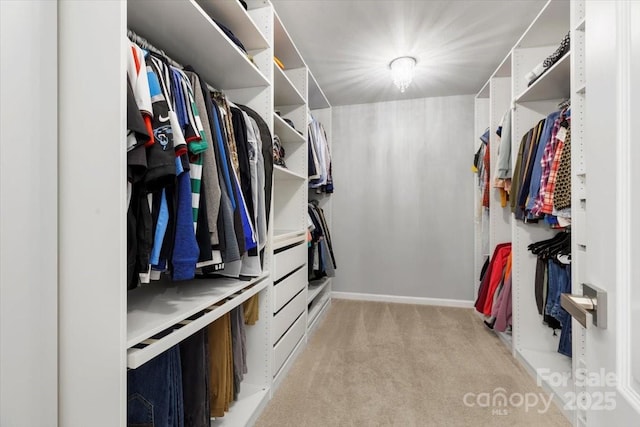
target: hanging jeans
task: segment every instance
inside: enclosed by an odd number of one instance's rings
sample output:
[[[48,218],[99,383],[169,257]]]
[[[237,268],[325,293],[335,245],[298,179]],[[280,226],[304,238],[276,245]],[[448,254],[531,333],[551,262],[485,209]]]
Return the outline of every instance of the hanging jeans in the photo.
[[[559,319],[562,325],[561,335],[560,338],[558,352],[569,357],[572,357],[572,319],[570,314],[561,307],[559,308]],[[571,265],[565,265],[564,270],[566,276],[565,287],[562,291],[562,293],[571,293]]]
[[[563,309],[561,309],[561,314],[560,314],[562,326],[558,349],[558,352],[568,357],[572,357],[572,319],[570,314]]]
[[[561,265],[557,262],[549,259],[548,264],[548,273],[549,277],[548,284],[548,288],[547,303],[545,307],[545,314],[549,315],[559,320],[560,320],[560,312],[561,308],[560,303],[560,295],[564,292],[570,292],[570,276],[567,275],[567,271],[571,271],[565,265]]]
[[[180,354],[178,346],[174,346],[137,369],[129,370],[127,374],[128,401],[127,412],[127,426],[132,427],[183,427],[183,401]]]

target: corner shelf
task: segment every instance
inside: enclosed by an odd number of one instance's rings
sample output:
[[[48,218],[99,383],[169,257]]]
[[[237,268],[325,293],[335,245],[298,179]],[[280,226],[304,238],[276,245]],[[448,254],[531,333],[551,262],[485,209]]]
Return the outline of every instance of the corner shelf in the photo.
[[[301,55],[284,26],[279,16],[274,9],[274,54],[284,65],[286,70],[305,67],[307,67]]]
[[[571,52],[568,52],[544,74],[515,99],[516,103],[522,103],[554,99],[567,98],[570,96],[570,74]]]
[[[306,177],[300,174],[293,172],[286,168],[280,166],[274,165],[274,178],[277,180],[288,180],[290,181],[295,180],[302,181],[306,180]]]
[[[476,95],[475,98],[478,99],[489,99],[490,91],[490,79],[487,81]]]
[[[317,299],[312,303],[307,318],[308,329],[314,329],[316,321],[320,318],[321,314],[328,306],[330,302],[331,298],[330,292],[327,292],[326,287]]]
[[[260,31],[247,12],[238,1],[196,0],[202,9],[211,17],[230,29],[242,43],[248,51],[253,50],[262,50],[270,47],[269,43]]]
[[[273,63],[274,75],[274,103],[276,106],[297,105],[305,105],[305,99],[281,68],[275,63],[275,62]]]
[[[331,280],[328,276],[319,280],[309,282],[308,287],[307,302],[310,303],[324,290]]]
[[[283,143],[289,143],[287,142],[304,144],[306,141],[303,135],[299,133],[292,127],[279,115],[274,112],[273,116],[274,118],[274,128],[275,132]]]
[[[164,50],[170,57],[184,65],[191,65],[203,78],[208,83],[220,89],[228,90],[252,87],[269,87],[269,81],[236,45],[232,43],[222,31],[201,7],[193,0],[171,1],[163,2],[161,7],[151,7],[148,1],[127,1],[128,26],[138,34]],[[183,23],[189,23],[188,27]]]
[[[313,75],[309,69],[308,74],[308,83],[309,81],[308,90],[308,99],[309,109],[312,110],[330,108],[331,106],[326,96],[323,91],[320,87],[314,75]]]

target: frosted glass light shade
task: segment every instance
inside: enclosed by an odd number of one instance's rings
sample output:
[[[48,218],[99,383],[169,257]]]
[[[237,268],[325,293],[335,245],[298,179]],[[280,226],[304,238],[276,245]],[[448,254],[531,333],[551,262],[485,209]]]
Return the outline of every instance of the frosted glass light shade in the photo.
[[[401,93],[403,94],[412,81],[414,74],[416,62],[417,62],[415,58],[407,56],[396,58],[390,62],[389,66],[394,84],[399,88]]]

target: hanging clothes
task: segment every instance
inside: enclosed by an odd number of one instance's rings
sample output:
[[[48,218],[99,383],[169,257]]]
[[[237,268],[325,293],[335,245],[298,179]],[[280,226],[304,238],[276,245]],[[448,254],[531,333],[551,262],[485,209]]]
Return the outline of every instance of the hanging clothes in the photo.
[[[308,260],[308,268],[309,280],[316,280],[326,276],[331,277],[335,277],[336,264],[330,232],[323,210],[319,207],[317,201],[311,201],[308,205],[308,213],[309,229],[311,236],[309,243]]]
[[[510,272],[510,263],[511,243],[503,243],[497,245],[491,258],[485,274],[479,289],[477,298],[475,303],[475,307],[477,311],[487,316],[491,316],[492,312],[493,302],[497,291],[504,279],[508,262]]]
[[[317,193],[333,193],[334,189],[331,164],[331,155],[325,130],[322,124],[312,116],[310,115],[308,127],[308,136],[307,140],[308,144],[309,166],[308,170],[309,182],[309,187],[316,190]]]
[[[138,368],[127,371],[127,426],[180,427],[184,427],[183,386],[180,351],[177,344]]]
[[[555,331],[561,328],[561,337],[559,343],[558,352],[571,357],[571,317],[560,305],[561,293],[571,293],[571,233],[564,231],[557,234],[553,238],[531,244],[528,248],[538,259],[536,268],[535,287],[536,303],[538,312],[541,316],[543,323]]]
[[[184,70],[169,63],[164,56],[144,50],[132,43],[127,65],[129,130],[126,147],[128,158],[128,249],[127,260],[129,289],[166,275],[175,280],[191,280],[197,275],[219,274],[232,277],[261,275],[267,236],[268,212],[271,202],[271,187],[273,158],[271,154],[272,141],[264,120],[256,114],[252,117],[243,109],[232,104],[222,92],[210,90],[194,69]]]
[[[570,201],[571,196],[570,191],[570,135],[571,111],[569,106],[565,105],[560,110],[550,114],[522,137],[519,150],[517,155],[512,183],[513,193],[511,200],[511,207],[516,219],[533,224],[543,219],[552,228],[563,228],[569,226],[571,222]],[[560,198],[560,204],[556,206],[556,197]]]
[[[502,117],[501,123],[497,129],[496,133],[500,139],[497,162],[494,181],[494,187],[498,189],[500,193],[501,203],[502,208],[507,206],[511,189],[512,174],[511,165],[511,146],[512,142],[511,129],[511,108],[509,108]]]

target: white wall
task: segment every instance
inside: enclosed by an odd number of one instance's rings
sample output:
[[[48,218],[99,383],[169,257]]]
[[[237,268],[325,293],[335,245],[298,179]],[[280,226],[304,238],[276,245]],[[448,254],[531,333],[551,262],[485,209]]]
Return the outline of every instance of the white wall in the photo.
[[[473,180],[471,169],[473,159],[472,144],[474,120],[472,96],[453,96],[335,107],[333,111],[333,152],[335,192],[333,196],[333,237],[338,267],[333,291],[459,300],[472,300],[474,291],[473,264]]]
[[[0,245],[0,426],[57,426],[57,290],[57,94],[57,3],[49,1],[0,1],[0,53],[2,68],[0,75]]]

